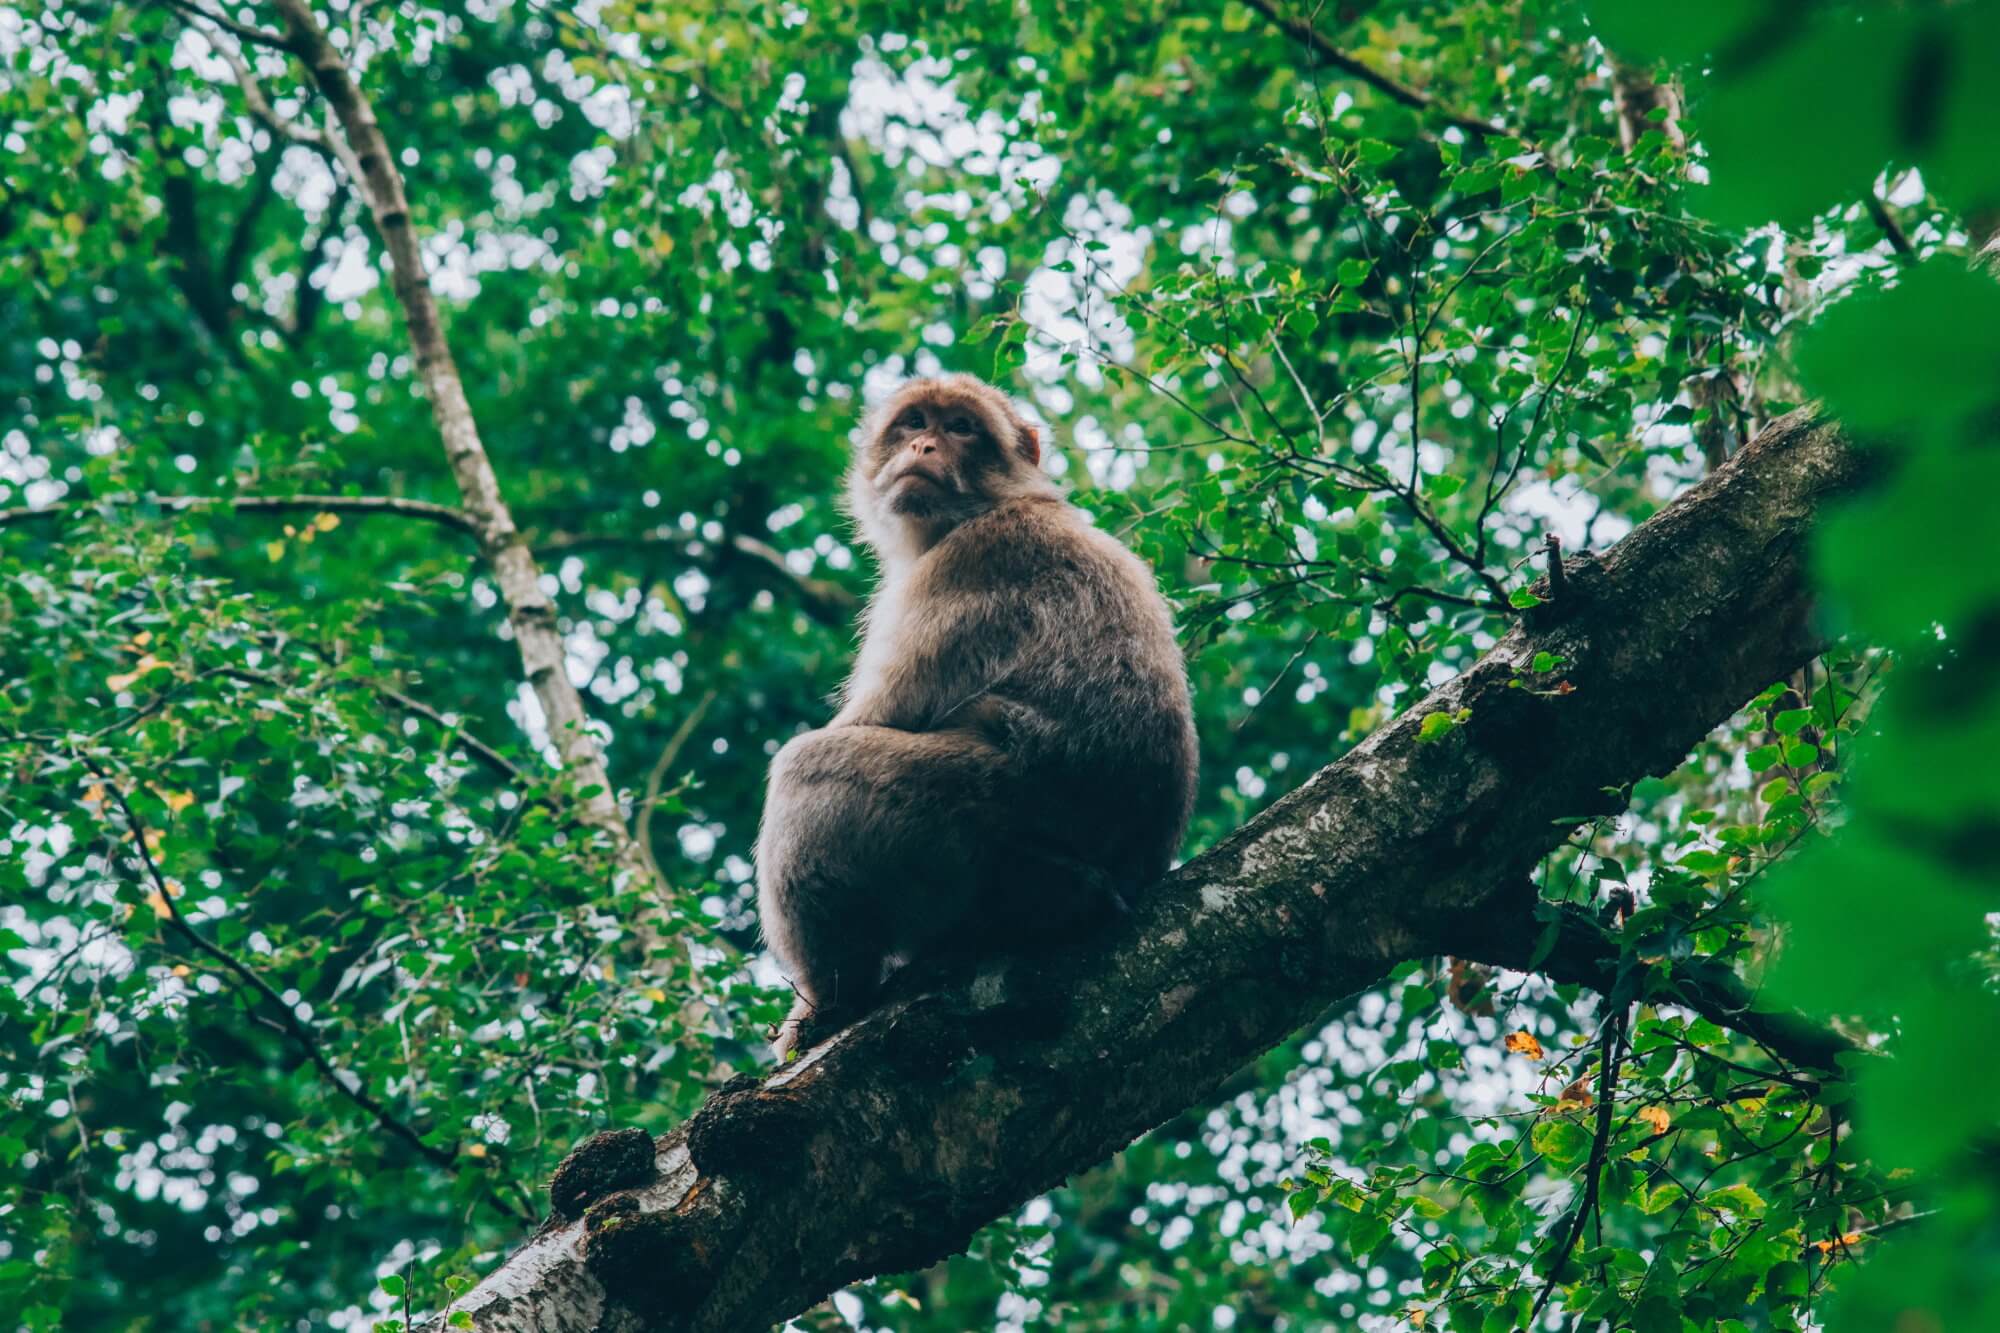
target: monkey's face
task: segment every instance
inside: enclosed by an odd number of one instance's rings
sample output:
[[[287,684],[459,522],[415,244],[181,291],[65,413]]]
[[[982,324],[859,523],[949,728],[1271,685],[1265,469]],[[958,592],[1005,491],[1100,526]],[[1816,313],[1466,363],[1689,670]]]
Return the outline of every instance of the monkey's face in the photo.
[[[960,523],[1007,498],[1047,485],[1038,468],[1039,436],[998,391],[966,375],[907,383],[876,415],[858,455],[850,485],[853,510],[876,545],[896,529],[926,546]]]
[[[897,408],[879,435],[873,451],[875,491],[888,512],[919,518],[939,516],[962,507],[984,492],[980,483],[999,461],[993,443],[979,418],[969,406],[926,395]]]

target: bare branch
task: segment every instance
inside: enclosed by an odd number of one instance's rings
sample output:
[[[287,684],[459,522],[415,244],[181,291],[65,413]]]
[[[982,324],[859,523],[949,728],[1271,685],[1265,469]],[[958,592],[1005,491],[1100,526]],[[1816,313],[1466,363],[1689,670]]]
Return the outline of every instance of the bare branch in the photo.
[[[678,761],[680,754],[718,696],[718,691],[712,688],[704,691],[670,736],[649,773],[643,796],[635,816],[635,837],[657,877],[661,872],[651,849],[651,819],[661,795],[665,779]]]

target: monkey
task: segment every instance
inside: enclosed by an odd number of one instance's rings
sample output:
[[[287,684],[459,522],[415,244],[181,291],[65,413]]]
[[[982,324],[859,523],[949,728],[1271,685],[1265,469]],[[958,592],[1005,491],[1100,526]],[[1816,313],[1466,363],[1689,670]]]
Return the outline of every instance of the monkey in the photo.
[[[1040,465],[1040,434],[1003,393],[971,375],[911,379],[863,419],[847,478],[846,508],[878,565],[878,582],[863,611],[861,645],[832,720],[787,742],[771,761],[755,856],[759,913],[765,938],[798,994],[773,1046],[787,1060],[808,1018],[819,1032],[867,1012],[893,966],[929,957],[1025,949],[1071,936],[1168,870],[1183,838],[1196,791],[1197,740],[1185,667],[1167,604],[1146,564],[1069,502]]]

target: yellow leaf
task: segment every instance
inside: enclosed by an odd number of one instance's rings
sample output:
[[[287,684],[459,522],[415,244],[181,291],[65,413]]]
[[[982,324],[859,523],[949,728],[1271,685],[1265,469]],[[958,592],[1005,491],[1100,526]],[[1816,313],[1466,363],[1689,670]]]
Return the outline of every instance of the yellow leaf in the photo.
[[[287,537],[293,537],[298,535],[298,531],[296,527],[290,524],[285,524],[282,529]]]
[[[102,803],[105,798],[105,790],[101,784],[93,783],[86,791],[82,798],[85,803],[94,804]]]
[[[1656,1105],[1640,1107],[1637,1113],[1638,1118],[1652,1127],[1655,1133],[1666,1133],[1672,1122],[1671,1116],[1665,1107]]]
[[[163,919],[172,916],[172,909],[163,895],[156,889],[148,892],[145,900],[158,917]]]
[[[614,966],[609,961],[601,965],[601,972],[604,979],[608,981],[612,981],[616,979],[616,972]]]
[[[268,558],[272,562],[277,562],[282,558],[285,552],[285,542],[281,540],[274,540],[267,543],[264,548]]]
[[[321,532],[329,532],[339,526],[341,520],[338,515],[330,512],[321,512],[313,519],[313,526]]]
[[[130,672],[112,674],[106,680],[107,685],[116,692],[128,689],[142,677],[162,664],[149,653],[142,656]]]
[[[1594,1105],[1594,1097],[1589,1089],[1587,1076],[1579,1078],[1563,1089],[1555,1106],[1551,1108],[1555,1113],[1576,1109],[1586,1109]]]
[[[133,637],[131,641],[134,646],[143,648],[151,641],[153,636],[150,631],[141,631]]]
[[[172,967],[171,972],[175,977],[184,978],[190,975],[192,970],[187,964],[177,964]]]
[[[1535,1035],[1525,1030],[1521,1030],[1509,1034],[1504,1038],[1503,1045],[1507,1051],[1522,1054],[1531,1059],[1540,1060],[1544,1058],[1543,1047]]]
[[[484,1158],[489,1154],[486,1145],[482,1144],[472,1144],[466,1150],[468,1155],[475,1158]]]
[[[194,803],[195,799],[193,792],[167,792],[162,794],[162,798],[171,813],[177,814]]]
[[[645,998],[654,1003],[665,1003],[668,997],[663,989],[656,987],[648,987],[642,993]]]

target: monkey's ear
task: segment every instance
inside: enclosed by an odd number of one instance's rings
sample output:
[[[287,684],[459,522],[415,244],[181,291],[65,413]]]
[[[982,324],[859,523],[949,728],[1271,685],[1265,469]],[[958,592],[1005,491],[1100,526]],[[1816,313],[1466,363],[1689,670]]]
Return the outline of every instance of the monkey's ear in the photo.
[[[1040,441],[1038,428],[1031,424],[1020,423],[1018,427],[1018,445],[1019,451],[1031,465],[1040,465]]]

